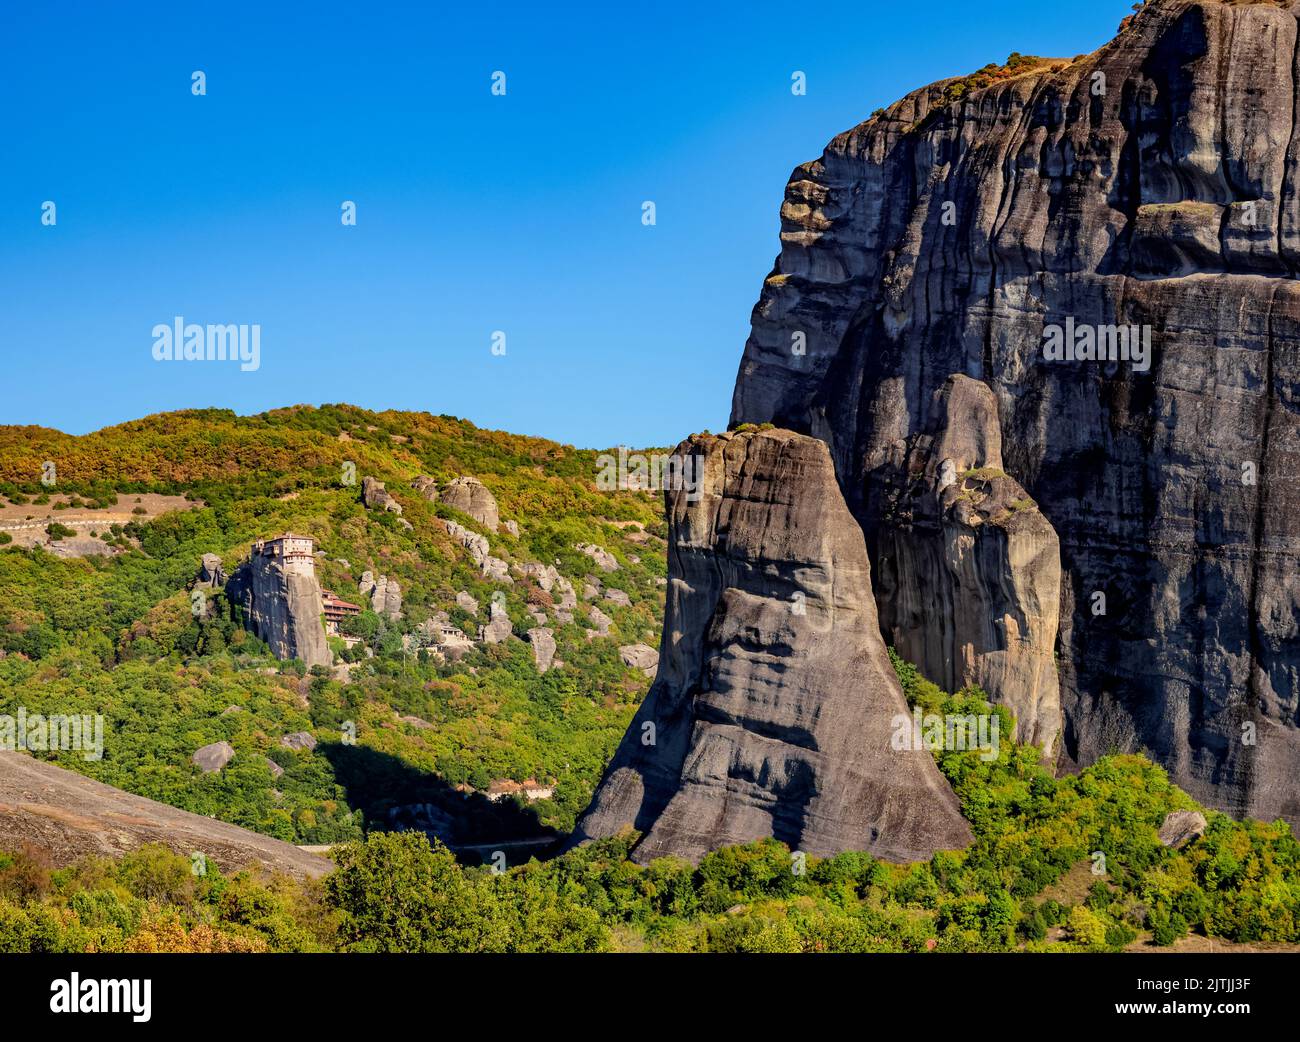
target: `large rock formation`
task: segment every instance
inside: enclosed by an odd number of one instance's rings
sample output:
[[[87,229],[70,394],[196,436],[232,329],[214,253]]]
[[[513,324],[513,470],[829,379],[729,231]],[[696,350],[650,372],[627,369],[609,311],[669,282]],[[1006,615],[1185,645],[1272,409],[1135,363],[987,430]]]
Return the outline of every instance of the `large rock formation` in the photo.
[[[607,836],[630,824],[644,834],[633,855],[641,862],[668,853],[695,860],[710,849],[773,835],[796,849],[824,856],[853,848],[898,861],[925,859],[939,849],[963,847],[971,838],[954,796],[926,749],[896,750],[891,745],[892,728],[908,709],[881,640],[863,536],[841,497],[827,449],[821,442],[785,430],[693,438],[676,451],[703,457],[698,502],[668,491],[670,579],[658,675],[575,834],[575,841]]]
[[[875,587],[883,631],[899,653],[917,665],[928,678],[951,692],[973,682],[1014,711],[1018,738],[1052,752],[1059,731],[1060,707],[1055,655],[1060,587],[1060,558],[1058,536],[1019,484],[1004,473],[996,399],[984,383],[956,374],[933,396],[930,430],[914,439],[904,470],[905,484],[893,490],[881,528]]]
[[[371,601],[371,608],[375,613],[386,617],[391,621],[395,621],[402,616],[402,604],[400,584],[395,580],[382,575],[376,578],[371,571],[367,570],[363,574],[358,585],[359,592],[364,597],[369,597]]]
[[[280,660],[301,659],[307,666],[330,665],[333,659],[323,627],[321,591],[313,573],[285,565],[279,559],[259,553],[255,549],[248,560],[235,570],[227,587],[227,593],[232,602],[243,609],[246,623],[270,648],[273,655]]]
[[[486,644],[496,644],[501,643],[508,639],[512,632],[512,624],[508,614],[502,603],[494,599],[488,603],[488,622],[479,628],[479,641]]]
[[[532,649],[535,663],[539,673],[544,673],[553,666],[557,646],[553,630],[544,626],[540,626],[527,631],[527,639]]]
[[[771,422],[815,435],[829,444],[841,486],[883,576],[902,536],[892,505],[909,488],[915,440],[933,423],[933,397],[955,373],[973,378],[993,392],[1005,471],[1022,486],[1059,538],[1062,569],[1058,635],[1063,768],[1083,765],[1112,750],[1148,749],[1196,799],[1233,812],[1300,821],[1300,493],[1300,349],[1300,120],[1296,119],[1300,66],[1296,5],[1150,0],[1105,48],[1074,61],[1027,63],[988,85],[950,80],[916,91],[831,142],[821,157],[794,170],[782,209],[781,253],[757,303],[734,395],[733,422]],[[953,633],[984,592],[951,606],[927,605]],[[1005,636],[988,624],[970,654],[987,657]],[[1027,582],[1011,560],[1007,605],[1022,601]]]
[[[469,516],[493,533],[497,532],[499,525],[498,507],[494,496],[476,477],[464,476],[453,480],[440,493],[440,502]]]

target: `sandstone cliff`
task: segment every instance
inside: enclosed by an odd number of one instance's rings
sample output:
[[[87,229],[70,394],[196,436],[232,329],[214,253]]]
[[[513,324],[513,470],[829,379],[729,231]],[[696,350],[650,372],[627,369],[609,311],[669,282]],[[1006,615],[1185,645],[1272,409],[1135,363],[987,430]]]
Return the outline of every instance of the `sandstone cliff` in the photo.
[[[329,666],[333,660],[323,628],[321,592],[318,583],[312,576],[285,569],[278,561],[255,554],[234,572],[226,590],[232,602],[242,608],[247,626],[269,645],[273,655],[280,660],[300,659],[309,667],[317,665]]]
[[[1018,739],[1052,752],[1059,732],[1060,706],[1055,654],[1060,588],[1059,538],[1023,488],[1004,472],[996,399],[986,385],[961,375],[951,377],[933,397],[929,430],[914,439],[903,471],[904,483],[890,487],[880,534],[876,592],[883,632],[900,654],[917,665],[928,678],[951,692],[973,682],[1015,713]]]
[[[902,542],[919,539],[892,507],[909,484],[914,445],[933,422],[933,397],[955,373],[985,384],[995,401],[1004,468],[1059,537],[1062,570],[1058,630],[1063,767],[1085,764],[1112,750],[1147,749],[1198,800],[1233,812],[1300,822],[1300,623],[1300,395],[1300,237],[1297,15],[1296,4],[1235,4],[1206,0],[1150,0],[1110,44],[1079,60],[1037,64],[984,87],[951,80],[918,90],[832,141],[821,157],[794,170],[782,209],[781,253],[757,303],[734,394],[733,421],[772,422],[824,439],[880,575],[890,577]],[[970,655],[987,657],[1001,640],[986,593],[997,575],[983,574],[949,605],[936,601],[919,610],[946,633],[984,629]],[[1132,325],[1135,350],[1149,337],[1149,356],[1050,362],[1044,348],[1053,329],[1089,327],[1100,337]],[[1049,588],[1023,576],[1011,548],[989,543],[1008,559],[1007,602],[1025,604],[1025,587]],[[930,564],[900,572],[937,572],[946,523],[928,532]],[[1028,692],[1003,691],[1013,705]]]
[[[891,724],[908,710],[880,636],[864,540],[841,496],[826,447],[816,440],[781,430],[698,437],[676,451],[703,457],[698,502],[681,492],[667,492],[670,579],[658,675],[574,835],[575,842],[610,835],[629,825],[645,833],[633,856],[642,861],[670,853],[693,860],[718,847],[772,835],[798,850],[823,855],[854,848],[894,860],[926,859],[937,849],[964,847],[971,837],[952,793],[926,750],[897,751],[891,748]]]

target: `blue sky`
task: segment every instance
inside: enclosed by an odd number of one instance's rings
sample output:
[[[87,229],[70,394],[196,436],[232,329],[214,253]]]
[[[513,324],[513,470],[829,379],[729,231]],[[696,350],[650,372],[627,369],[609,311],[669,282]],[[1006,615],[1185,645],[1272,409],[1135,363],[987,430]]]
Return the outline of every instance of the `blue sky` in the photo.
[[[564,5],[74,3],[9,1],[0,70],[0,330],[5,348],[0,423],[34,423],[80,433],[154,412],[213,405],[248,413],[299,402],[341,402],[460,415],[478,424],[588,446],[671,444],[694,430],[724,428],[751,309],[778,249],[778,211],[787,175],[837,134],[913,88],[1020,52],[1069,57],[1104,44],[1129,8],[1128,0],[887,3]],[[180,315],[189,322],[261,325],[261,367],[253,373],[219,362],[157,363],[151,329]],[[356,201],[356,227],[340,224],[342,201]],[[192,71],[206,73],[207,96],[191,94]],[[791,95],[793,71],[807,74],[807,95]],[[655,201],[656,226],[642,225],[642,201]],[[57,225],[41,225],[44,201],[56,202]],[[506,96],[490,93],[495,70],[506,73]],[[506,332],[505,355],[490,352],[495,330]]]

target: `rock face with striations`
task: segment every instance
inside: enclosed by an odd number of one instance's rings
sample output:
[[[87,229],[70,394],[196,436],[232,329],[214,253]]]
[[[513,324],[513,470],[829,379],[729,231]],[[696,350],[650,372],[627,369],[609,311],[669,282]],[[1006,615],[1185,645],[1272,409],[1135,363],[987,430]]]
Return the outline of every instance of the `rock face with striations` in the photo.
[[[255,552],[232,575],[226,591],[232,602],[242,607],[248,625],[270,648],[273,655],[280,660],[300,659],[309,667],[317,665],[329,666],[333,660],[322,623],[322,602],[320,588],[313,574],[286,567],[276,558]]]
[[[916,442],[935,424],[934,397],[955,374],[982,383],[995,401],[1004,465],[1059,538],[1062,571],[1058,615],[1061,768],[1083,766],[1112,750],[1149,750],[1197,800],[1231,812],[1300,822],[1300,340],[1300,66],[1296,5],[1150,0],[1103,49],[1074,61],[1029,63],[987,86],[949,80],[916,91],[831,142],[821,157],[794,170],[782,208],[781,253],[756,305],[733,400],[733,422],[770,422],[824,439],[880,575],[888,576],[900,541],[926,535],[895,509],[913,493]],[[971,601],[926,604],[920,611],[955,633],[984,592]],[[1003,606],[1021,604],[1030,585],[1010,554]],[[976,663],[1003,642],[989,605],[982,638],[969,646]],[[949,532],[946,524],[928,524],[932,557]],[[1005,701],[1034,700],[1008,687]]]
[[[884,634],[903,657],[918,665],[924,675],[950,692],[975,683],[1014,712],[1017,738],[1052,753],[1059,731],[1060,707],[1057,671],[1054,659],[1060,591],[1060,550],[1057,535],[1021,486],[1004,472],[996,398],[984,383],[955,374],[933,395],[929,428],[913,440],[905,465],[906,480],[888,503],[880,531],[875,588]]]
[[[493,533],[498,532],[499,522],[498,507],[494,496],[478,479],[471,476],[464,476],[452,480],[440,494],[440,502],[469,516]]]
[[[909,712],[880,635],[863,535],[843,501],[826,446],[813,438],[778,430],[692,438],[676,452],[703,457],[698,502],[688,502],[685,492],[667,492],[670,578],[658,675],[575,833],[575,841],[608,836],[630,825],[644,834],[633,854],[640,862],[671,853],[695,861],[710,849],[772,836],[804,852],[826,855],[845,850],[866,850],[893,861],[925,860],[937,850],[964,847],[971,837],[956,800],[926,749],[896,750],[890,745],[894,725]]]

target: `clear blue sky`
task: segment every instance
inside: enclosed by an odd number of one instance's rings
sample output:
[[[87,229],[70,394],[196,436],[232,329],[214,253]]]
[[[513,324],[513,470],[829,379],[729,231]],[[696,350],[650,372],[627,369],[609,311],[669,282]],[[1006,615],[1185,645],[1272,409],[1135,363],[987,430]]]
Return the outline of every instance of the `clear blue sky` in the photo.
[[[914,87],[1020,52],[1064,57],[1093,50],[1112,36],[1129,0],[879,3],[873,0],[679,5],[132,3],[7,0],[0,82],[0,327],[5,348],[0,423],[35,423],[80,433],[150,413],[209,404],[248,413],[285,404],[339,402],[457,414],[482,425],[589,446],[668,444],[697,429],[723,429],[751,309],[778,248],[778,209],[791,168],[819,155],[828,139]],[[190,322],[261,324],[261,369],[247,373],[228,363],[156,363],[151,329],[180,315]],[[357,226],[341,226],[342,201],[357,202]],[[507,332],[505,357],[490,354],[492,331]],[[206,72],[207,96],[191,95],[192,71]],[[790,94],[793,71],[807,73],[807,96]],[[41,226],[43,201],[57,203],[57,225]],[[642,226],[642,201],[657,203],[657,225]],[[493,71],[506,72],[506,96],[490,94]]]

